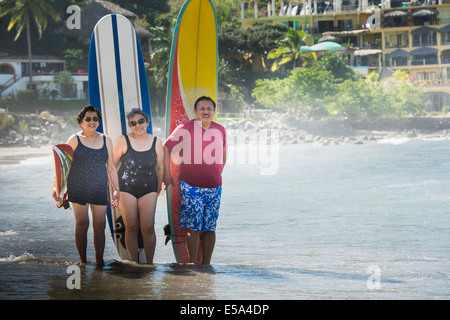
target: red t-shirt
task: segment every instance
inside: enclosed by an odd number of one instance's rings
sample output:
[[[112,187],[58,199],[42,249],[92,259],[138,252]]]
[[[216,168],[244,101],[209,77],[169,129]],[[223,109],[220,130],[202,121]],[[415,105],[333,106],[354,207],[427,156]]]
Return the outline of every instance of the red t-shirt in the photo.
[[[195,187],[208,188],[215,188],[222,185],[223,158],[223,154],[227,146],[226,135],[226,131],[223,126],[215,122],[211,122],[210,126],[206,131],[202,126],[200,121],[193,119],[177,127],[167,139],[164,144],[171,152],[171,156],[174,163],[181,165],[180,181],[181,180]]]

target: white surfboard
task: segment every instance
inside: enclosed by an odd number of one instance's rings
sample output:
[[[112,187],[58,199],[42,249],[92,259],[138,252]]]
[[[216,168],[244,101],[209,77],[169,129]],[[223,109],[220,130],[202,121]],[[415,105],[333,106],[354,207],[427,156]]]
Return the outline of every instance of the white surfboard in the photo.
[[[89,56],[89,103],[102,111],[102,120],[99,127],[99,131],[104,133],[110,137],[114,144],[121,135],[127,134],[130,130],[125,115],[134,108],[140,108],[151,117],[147,133],[152,133],[152,127],[150,101],[147,78],[141,48],[134,27],[128,19],[118,14],[109,14],[99,20],[94,29],[91,38]],[[111,209],[108,205],[107,216],[112,236],[118,253],[121,259],[130,260],[125,244],[125,228],[119,208]],[[146,263],[145,255],[142,245],[142,241],[139,241],[139,262]],[[112,194],[112,188],[109,193]]]

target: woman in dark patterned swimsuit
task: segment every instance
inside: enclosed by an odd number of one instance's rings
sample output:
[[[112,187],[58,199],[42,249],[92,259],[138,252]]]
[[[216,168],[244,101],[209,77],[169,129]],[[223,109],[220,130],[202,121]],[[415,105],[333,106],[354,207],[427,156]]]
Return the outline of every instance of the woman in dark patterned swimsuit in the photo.
[[[73,161],[67,183],[68,199],[72,204],[76,222],[75,240],[81,263],[86,263],[87,233],[89,226],[89,220],[88,209],[91,209],[93,223],[94,243],[97,265],[103,265],[103,255],[105,243],[106,212],[107,198],[108,174],[115,190],[111,200],[111,207],[117,207],[119,199],[119,185],[117,172],[113,163],[112,152],[112,143],[110,138],[96,131],[101,117],[100,111],[92,106],[87,106],[81,110],[77,118],[78,123],[82,130],[70,137],[67,143],[74,149]],[[57,195],[53,191],[53,196],[57,201]]]
[[[143,237],[144,250],[147,262],[152,265],[156,243],[156,238],[154,228],[154,223],[157,198],[161,189],[163,173],[163,152],[162,141],[146,132],[149,125],[149,116],[139,109],[135,108],[126,116],[132,132],[118,138],[114,148],[114,162],[116,166],[121,162],[118,174],[121,194],[120,208],[125,224],[125,243],[131,260],[138,262],[138,232],[140,227]]]

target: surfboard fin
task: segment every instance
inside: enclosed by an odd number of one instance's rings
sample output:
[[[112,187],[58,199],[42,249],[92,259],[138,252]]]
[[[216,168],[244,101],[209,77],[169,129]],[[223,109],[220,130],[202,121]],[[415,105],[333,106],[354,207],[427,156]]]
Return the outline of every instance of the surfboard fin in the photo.
[[[167,245],[167,244],[171,239],[170,226],[171,225],[167,224],[163,227],[166,238],[165,239],[165,245]]]
[[[68,200],[67,199],[67,195],[68,197],[67,191],[64,195],[63,200],[59,202],[56,203],[57,208],[59,208],[64,207],[62,208],[66,209],[70,208],[70,204]]]
[[[70,204],[69,201],[65,201],[65,203],[63,205],[64,209],[66,209],[70,208]]]

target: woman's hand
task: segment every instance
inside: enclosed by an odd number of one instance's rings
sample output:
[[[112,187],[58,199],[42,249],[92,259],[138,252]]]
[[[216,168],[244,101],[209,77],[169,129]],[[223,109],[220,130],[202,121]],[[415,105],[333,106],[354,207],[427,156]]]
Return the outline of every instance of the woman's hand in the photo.
[[[113,197],[112,196],[112,201],[110,203],[111,208],[115,208],[118,207],[120,198],[120,191],[116,190],[114,190]]]

